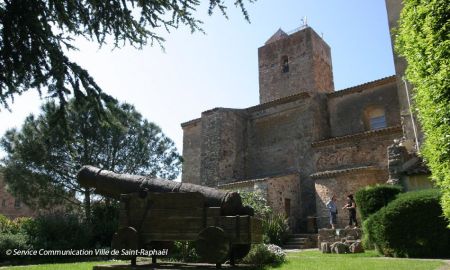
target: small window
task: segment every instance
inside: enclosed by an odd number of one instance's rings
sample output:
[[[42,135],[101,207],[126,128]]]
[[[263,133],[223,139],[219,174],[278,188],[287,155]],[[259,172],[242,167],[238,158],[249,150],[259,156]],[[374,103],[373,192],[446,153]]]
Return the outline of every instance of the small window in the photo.
[[[375,130],[385,128],[387,127],[387,123],[385,115],[385,112],[383,108],[379,106],[368,106],[364,111],[364,125],[366,130]]]
[[[6,207],[6,199],[3,199],[2,202],[2,207]]]
[[[283,56],[281,59],[281,64],[282,70],[281,68],[282,73],[286,73],[289,72],[289,61],[287,56]]]
[[[286,198],[285,198],[284,202],[285,206],[285,213],[286,217],[290,217],[291,213],[291,200]]]
[[[370,129],[373,130],[384,128],[386,127],[386,120],[384,115],[376,117],[372,117],[370,120]]]
[[[17,208],[21,208],[21,201],[19,199],[15,199],[14,207]]]

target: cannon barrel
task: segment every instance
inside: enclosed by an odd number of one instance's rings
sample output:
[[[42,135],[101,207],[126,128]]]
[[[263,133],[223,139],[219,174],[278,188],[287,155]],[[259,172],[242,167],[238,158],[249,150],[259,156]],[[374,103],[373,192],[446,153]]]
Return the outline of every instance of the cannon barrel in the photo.
[[[254,212],[252,208],[247,206],[243,207],[240,195],[236,192],[229,192],[203,186],[188,183],[184,183],[151,177],[137,175],[123,174],[119,174],[109,171],[100,169],[93,166],[83,166],[77,175],[77,181],[84,187],[95,188],[95,192],[101,195],[112,198],[119,199],[121,194],[124,194],[143,191],[167,193],[168,192],[200,192],[205,198],[205,207],[221,207],[221,215],[249,215],[253,216]]]

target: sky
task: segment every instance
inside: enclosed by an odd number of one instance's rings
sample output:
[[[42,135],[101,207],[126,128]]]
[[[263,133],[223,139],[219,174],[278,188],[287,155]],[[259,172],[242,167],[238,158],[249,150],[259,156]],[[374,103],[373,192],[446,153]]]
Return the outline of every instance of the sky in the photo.
[[[395,74],[385,5],[384,0],[348,0],[344,1],[328,0],[260,0],[246,6],[252,23],[245,20],[240,10],[231,5],[228,9],[229,20],[216,11],[212,16],[207,16],[207,6],[203,5],[198,8],[195,16],[204,22],[203,28],[207,34],[197,33],[191,34],[188,28],[182,27],[169,33],[161,32],[165,40],[163,51],[158,45],[147,46],[140,50],[127,46],[114,50],[111,43],[100,48],[95,44],[78,38],[75,44],[80,51],[70,53],[69,57],[87,70],[105,92],[121,101],[133,104],[143,117],[159,125],[165,134],[173,140],[181,154],[183,136],[180,124],[201,116],[201,112],[217,107],[238,108],[246,108],[259,103],[258,71],[257,49],[280,28],[287,32],[303,25],[302,18],[307,17],[307,22],[331,47],[335,89],[340,90]],[[2,108],[0,112],[0,136],[9,128],[20,128],[26,116],[32,113],[37,115],[44,99],[40,99],[35,90],[16,97],[10,112]],[[6,154],[0,150],[0,158]]]

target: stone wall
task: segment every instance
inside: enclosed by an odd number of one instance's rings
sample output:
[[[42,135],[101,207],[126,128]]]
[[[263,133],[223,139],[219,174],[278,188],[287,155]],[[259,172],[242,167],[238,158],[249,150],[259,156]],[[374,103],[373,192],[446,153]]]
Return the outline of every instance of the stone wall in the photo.
[[[201,113],[202,117],[198,119],[182,124],[184,134],[183,145],[183,155],[184,159],[182,181],[185,182],[215,187],[220,184],[231,182],[237,179],[245,178],[245,160],[247,117],[245,110],[219,108]]]
[[[302,92],[330,92],[334,90],[330,47],[309,27],[258,48],[259,70],[260,103],[264,103]],[[282,58],[287,56],[289,65],[289,72],[282,73]]]
[[[338,216],[338,228],[344,228],[348,223],[348,211],[340,209],[346,204],[346,196],[349,194],[353,194],[361,188],[370,185],[385,183],[388,177],[387,171],[374,167],[363,167],[363,168],[344,170],[325,173],[315,175],[315,188],[317,193],[316,198],[317,222],[318,228],[326,228],[330,227],[329,222],[329,212],[325,205],[334,194],[337,198]],[[357,220],[360,222],[359,212],[357,212]]]
[[[320,141],[313,144],[314,152],[314,158],[315,166],[318,172],[329,170],[339,169],[352,167],[372,165],[387,169],[387,147],[392,144],[394,139],[399,139],[402,135],[402,130],[400,126],[379,130],[373,131]]]
[[[397,90],[399,101],[400,113],[405,140],[404,144],[407,148],[408,151],[417,151],[414,149],[415,141],[413,123],[408,102],[408,96],[404,81],[401,79],[404,77],[407,64],[406,60],[402,57],[396,54],[392,46],[393,57],[396,75]],[[396,33],[394,29],[398,27],[398,22],[403,5],[401,0],[385,0],[388,21],[391,39],[391,45],[395,45],[395,39]],[[420,127],[419,121],[415,118],[414,122],[418,136],[419,144],[423,143],[423,133]],[[407,82],[407,86],[410,98],[412,97],[412,92],[413,86]]]
[[[201,164],[201,149],[202,141],[201,130],[202,132],[201,123],[201,119],[196,119],[189,122],[182,124],[183,132],[183,157],[182,180],[183,182],[197,184],[201,184],[200,168]]]
[[[396,126],[401,124],[399,112],[399,108],[396,85],[394,76],[390,77],[362,85],[339,91],[333,93],[328,95],[328,108],[330,117],[331,137],[342,136],[367,131],[369,130],[365,119],[365,110],[372,108],[382,108],[385,112],[386,122],[387,126]]]
[[[37,215],[37,212],[32,210],[26,205],[22,202],[18,203],[18,199],[16,198],[6,190],[6,185],[3,178],[2,174],[0,172],[0,214],[4,215],[9,218],[12,219],[20,217],[33,217]]]
[[[255,178],[295,172],[300,173],[300,186],[301,210],[303,221],[298,225],[305,229],[307,216],[315,214],[315,198],[314,181],[309,177],[315,170],[315,165],[312,159],[313,155],[312,142],[322,139],[328,136],[326,101],[321,93],[313,95],[305,95],[295,100],[291,100],[286,103],[275,104],[269,107],[259,107],[250,110],[250,117],[248,131],[247,178]]]
[[[295,173],[293,174],[283,175],[251,180],[239,181],[223,185],[219,185],[219,189],[233,190],[237,190],[249,192],[258,192],[267,200],[268,204],[273,210],[275,213],[279,213],[288,217],[289,227],[293,230],[295,229],[298,221],[302,216],[300,192],[300,178],[299,174]],[[286,208],[290,205],[289,209]]]

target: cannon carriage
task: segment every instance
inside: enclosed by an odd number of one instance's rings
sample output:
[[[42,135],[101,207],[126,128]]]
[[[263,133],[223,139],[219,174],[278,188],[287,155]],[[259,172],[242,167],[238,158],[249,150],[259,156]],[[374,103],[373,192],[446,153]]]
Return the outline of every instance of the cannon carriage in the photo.
[[[252,208],[243,206],[239,194],[196,185],[140,176],[117,174],[90,166],[85,166],[79,172],[77,178],[81,185],[94,188],[98,194],[119,199],[121,204],[119,220],[119,228],[112,241],[112,248],[119,250],[134,250],[160,248],[174,241],[195,241],[196,250],[203,262],[215,263],[218,267],[227,260],[233,265],[235,260],[243,257],[248,254],[252,243],[262,243],[262,227],[260,219],[253,217],[254,212]],[[136,255],[128,256],[132,264],[136,264]],[[156,256],[152,256],[152,261],[156,263]]]

